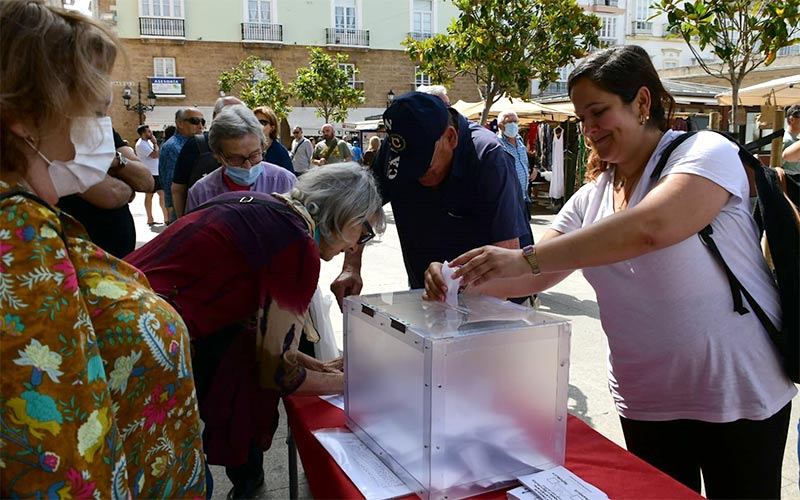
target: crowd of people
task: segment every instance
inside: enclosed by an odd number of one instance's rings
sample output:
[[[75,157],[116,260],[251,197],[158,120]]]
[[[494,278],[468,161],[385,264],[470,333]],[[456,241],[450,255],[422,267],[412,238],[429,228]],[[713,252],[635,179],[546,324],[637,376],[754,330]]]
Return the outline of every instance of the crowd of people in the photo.
[[[111,100],[110,73],[123,47],[103,24],[36,0],[8,0],[0,3],[0,149],[0,303],[2,310],[0,445],[0,497],[204,498],[214,490],[208,464],[222,465],[233,486],[227,498],[252,498],[264,487],[263,452],[269,448],[278,423],[278,403],[287,394],[341,394],[344,382],[342,359],[322,360],[313,355],[320,329],[310,312],[322,261],[344,253],[342,273],[329,285],[338,302],[362,290],[361,259],[368,242],[386,228],[383,206],[391,202],[410,289],[424,289],[425,300],[440,301],[446,292],[441,263],[450,261],[466,290],[531,304],[532,297],[581,269],[596,292],[603,328],[609,340],[609,384],[629,450],[700,493],[702,478],[708,498],[779,498],[791,402],[797,391],[781,367],[780,357],[757,317],[737,314],[723,298],[731,293],[724,273],[694,235],[709,225],[734,270],[775,323],[782,317],[774,280],[761,252],[749,206],[749,186],[733,146],[718,135],[700,133],[678,146],[658,178],[650,176],[663,151],[680,133],[669,129],[674,100],[663,87],[646,51],[635,46],[604,49],[581,60],[568,79],[569,94],[591,151],[586,184],[568,200],[541,241],[534,243],[530,225],[529,166],[515,113],[501,113],[496,134],[458,114],[440,86],[398,96],[385,111],[386,138],[370,137],[366,149],[337,137],[334,126],[325,123],[318,141],[294,126],[289,149],[280,142],[278,116],[266,105],[251,110],[233,95],[217,99],[209,128],[200,108],[178,109],[173,134],[159,143],[149,125],[139,126],[133,149],[120,138],[107,115]],[[169,224],[158,236],[138,249],[128,203],[136,192],[144,193],[148,225]],[[790,139],[796,140],[800,108],[787,109]]]

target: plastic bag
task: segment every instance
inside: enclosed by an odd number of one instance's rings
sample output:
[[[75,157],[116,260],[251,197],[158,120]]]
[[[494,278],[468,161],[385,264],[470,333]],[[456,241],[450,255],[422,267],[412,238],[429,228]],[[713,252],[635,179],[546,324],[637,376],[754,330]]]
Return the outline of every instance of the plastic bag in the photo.
[[[321,339],[314,346],[316,358],[322,361],[329,361],[340,357],[341,353],[336,345],[336,341],[330,318],[330,309],[332,302],[331,296],[323,296],[320,288],[318,286],[313,296],[309,309],[311,319]]]

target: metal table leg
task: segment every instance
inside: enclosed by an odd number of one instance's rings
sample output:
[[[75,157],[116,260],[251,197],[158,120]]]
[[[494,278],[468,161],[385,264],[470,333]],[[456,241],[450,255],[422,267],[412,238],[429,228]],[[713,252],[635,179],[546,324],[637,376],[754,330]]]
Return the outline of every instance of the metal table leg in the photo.
[[[288,428],[286,442],[288,450],[288,462],[290,487],[290,500],[298,500],[298,481],[297,458],[297,449],[292,435],[291,428]]]

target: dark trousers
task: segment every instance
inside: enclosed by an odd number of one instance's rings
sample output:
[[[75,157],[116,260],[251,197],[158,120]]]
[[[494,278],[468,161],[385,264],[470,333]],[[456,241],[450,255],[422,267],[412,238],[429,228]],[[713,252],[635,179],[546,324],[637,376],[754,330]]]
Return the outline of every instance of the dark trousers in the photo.
[[[251,442],[249,447],[247,462],[241,465],[232,467],[225,467],[226,474],[237,491],[246,491],[255,486],[263,475],[263,459],[264,453],[261,449],[255,442]]]
[[[677,420],[660,422],[632,420],[620,417],[628,450],[700,494],[701,472],[707,498],[712,499],[757,499],[780,498],[782,461],[787,437],[791,407],[790,403],[767,420],[757,421],[743,419],[728,423],[712,423],[693,420]]]

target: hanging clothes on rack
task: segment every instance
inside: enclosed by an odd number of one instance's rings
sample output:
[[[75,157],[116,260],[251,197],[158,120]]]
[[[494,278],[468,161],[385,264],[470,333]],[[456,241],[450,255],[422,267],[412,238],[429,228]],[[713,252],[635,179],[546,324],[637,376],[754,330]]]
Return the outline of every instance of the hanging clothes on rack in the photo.
[[[564,156],[564,131],[559,125],[553,130],[552,151],[552,159],[551,166],[552,174],[550,182],[549,195],[550,199],[559,199],[564,197],[565,189]]]
[[[575,190],[579,189],[579,187],[583,185],[585,177],[588,158],[588,149],[586,146],[584,134],[580,133],[578,135],[578,148],[577,161],[578,175],[576,178],[576,185]]]

